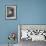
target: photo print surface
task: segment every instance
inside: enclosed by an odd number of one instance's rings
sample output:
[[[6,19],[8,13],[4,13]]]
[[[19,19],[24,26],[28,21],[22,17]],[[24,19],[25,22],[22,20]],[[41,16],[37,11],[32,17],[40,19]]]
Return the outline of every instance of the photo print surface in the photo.
[[[14,15],[14,8],[11,7],[7,7],[7,17],[13,17]]]
[[[6,6],[6,19],[16,19],[16,6],[14,5],[8,5],[10,6]]]

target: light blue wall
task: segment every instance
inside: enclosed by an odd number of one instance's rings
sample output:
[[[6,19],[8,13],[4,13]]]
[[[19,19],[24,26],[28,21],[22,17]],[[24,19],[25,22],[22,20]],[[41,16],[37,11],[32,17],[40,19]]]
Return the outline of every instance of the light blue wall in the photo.
[[[26,1],[22,0],[24,1],[20,1],[20,6],[19,4],[20,8],[20,15],[21,19],[20,17],[20,23],[23,24],[46,24],[46,0],[24,0]]]
[[[13,31],[18,32],[17,27],[18,24],[46,24],[46,0],[3,0],[1,1],[0,2],[0,43],[8,43],[8,39],[7,39],[9,32],[15,32]],[[5,4],[15,4],[17,7],[17,19],[15,20],[5,20]],[[17,40],[16,41],[17,43]]]

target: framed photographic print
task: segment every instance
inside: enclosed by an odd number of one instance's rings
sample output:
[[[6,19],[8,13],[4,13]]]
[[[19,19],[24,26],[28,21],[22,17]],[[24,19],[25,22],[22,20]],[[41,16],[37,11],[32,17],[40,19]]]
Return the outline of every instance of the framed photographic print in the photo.
[[[16,19],[16,5],[6,5],[6,19]]]

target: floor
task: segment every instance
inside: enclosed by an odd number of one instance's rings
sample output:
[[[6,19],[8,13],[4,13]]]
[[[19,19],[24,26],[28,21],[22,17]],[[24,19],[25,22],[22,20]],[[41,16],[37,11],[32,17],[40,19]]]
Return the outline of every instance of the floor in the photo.
[[[8,44],[0,44],[0,46],[8,46]],[[13,44],[15,45],[9,45],[12,46],[18,46],[18,44]]]

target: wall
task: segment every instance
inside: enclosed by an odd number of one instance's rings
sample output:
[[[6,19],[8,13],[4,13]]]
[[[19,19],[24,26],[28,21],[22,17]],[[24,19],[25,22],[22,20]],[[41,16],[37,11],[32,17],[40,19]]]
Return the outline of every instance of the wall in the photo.
[[[46,19],[45,21],[46,17],[46,0],[24,0],[26,1],[22,0],[24,1],[20,1],[20,10],[21,8],[20,13],[21,13],[20,16],[20,23],[23,24],[46,24]]]
[[[14,32],[15,30],[16,34],[18,32],[17,27],[18,24],[46,24],[46,0],[1,0],[0,3],[0,44],[7,44],[8,42],[7,35],[8,37],[9,32]],[[5,4],[15,4],[17,7],[17,19],[15,20],[5,20]],[[17,40],[16,41],[17,43]]]

